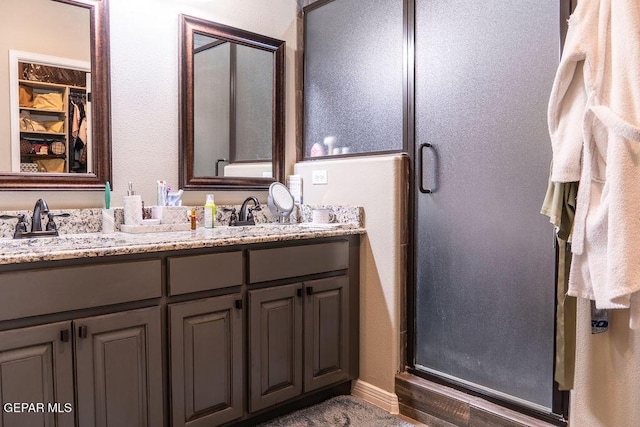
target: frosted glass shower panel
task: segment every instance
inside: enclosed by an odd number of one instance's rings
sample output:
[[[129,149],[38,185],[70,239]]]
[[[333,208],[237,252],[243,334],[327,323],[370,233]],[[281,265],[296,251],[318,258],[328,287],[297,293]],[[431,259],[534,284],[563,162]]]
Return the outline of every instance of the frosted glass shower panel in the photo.
[[[272,113],[273,91],[273,53],[241,45],[236,45],[236,81],[235,85],[236,105],[236,121],[239,125],[235,128],[236,136],[235,152],[232,158],[236,161],[271,161],[272,155]]]
[[[555,266],[552,227],[539,211],[547,184],[551,153],[546,116],[548,97],[558,63],[560,40],[560,9],[557,2],[487,0],[479,3],[462,0],[416,0],[415,71],[416,149],[427,142],[432,147],[424,153],[423,185],[437,184],[432,194],[416,193],[416,318],[415,364],[416,368],[547,413],[553,405]],[[416,189],[420,184],[420,174],[416,174]]]
[[[305,11],[304,90],[304,158],[340,154],[398,151],[403,150],[403,0],[335,0],[317,8]]]

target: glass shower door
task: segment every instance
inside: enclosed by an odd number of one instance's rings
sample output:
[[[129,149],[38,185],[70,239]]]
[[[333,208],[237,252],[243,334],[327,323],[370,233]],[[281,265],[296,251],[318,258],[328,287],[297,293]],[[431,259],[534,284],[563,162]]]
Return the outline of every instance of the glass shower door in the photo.
[[[539,212],[547,184],[551,155],[546,116],[548,97],[558,63],[560,43],[560,9],[557,2],[544,1],[496,0],[473,2],[458,0],[416,0],[415,33],[415,177],[415,277],[416,287],[414,368],[550,413],[553,391],[555,266],[552,227]]]

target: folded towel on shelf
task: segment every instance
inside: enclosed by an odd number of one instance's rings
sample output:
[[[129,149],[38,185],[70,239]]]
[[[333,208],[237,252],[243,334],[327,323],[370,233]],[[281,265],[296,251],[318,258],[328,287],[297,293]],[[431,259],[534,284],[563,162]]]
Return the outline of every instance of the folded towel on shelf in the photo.
[[[39,93],[35,94],[33,99],[32,108],[40,109],[45,110],[55,110],[59,111],[63,110],[63,98],[62,93],[52,92],[54,93]]]

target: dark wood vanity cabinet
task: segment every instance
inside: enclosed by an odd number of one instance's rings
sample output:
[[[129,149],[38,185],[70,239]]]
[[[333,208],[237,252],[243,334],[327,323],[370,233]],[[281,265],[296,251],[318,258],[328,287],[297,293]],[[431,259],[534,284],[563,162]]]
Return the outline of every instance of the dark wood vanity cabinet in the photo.
[[[172,427],[218,425],[241,417],[244,412],[244,369],[243,344],[245,335],[244,330],[242,296],[239,292],[229,295],[169,305],[171,382],[172,398]]]
[[[3,426],[47,425],[58,426],[73,426],[76,412],[79,426],[118,426],[127,425],[148,426],[163,425],[163,414],[160,307],[128,311],[0,332],[0,381],[2,404],[25,403],[43,404],[42,410],[17,413],[3,414]],[[76,367],[74,376],[73,361]]]
[[[0,404],[32,403],[44,405],[41,410],[36,406],[20,413],[2,414],[2,426],[50,425],[59,427],[86,426],[160,426],[164,425],[163,404],[162,332],[161,306],[138,309],[128,309],[141,300],[152,300],[162,295],[161,262],[158,258],[148,260],[57,266],[40,268],[0,271],[0,325],[5,330],[0,333]],[[68,319],[63,321],[51,321],[60,317]],[[97,314],[105,311],[115,311],[108,314]],[[31,323],[40,325],[22,327]]]
[[[69,332],[71,328],[71,321],[65,321],[31,327],[0,332],[0,387],[3,412],[1,425],[5,427],[17,427],[29,425],[74,426],[74,413],[64,404],[74,404],[73,357],[73,350]],[[20,408],[11,407],[9,413],[4,406],[28,402],[40,402],[46,405],[56,403],[61,404],[58,411],[51,411],[47,413],[25,412]]]
[[[349,285],[347,275],[332,277],[249,291],[249,341],[251,390],[250,395],[250,411],[254,412],[316,389],[349,379]]]
[[[250,411],[254,412],[287,400],[300,395],[303,389],[303,368],[302,351],[303,347],[302,300],[301,284],[297,283],[249,291],[249,341]]]
[[[304,302],[304,359],[305,363],[304,376],[304,392],[308,392],[349,378],[350,344],[352,333],[350,326],[350,318],[349,283],[348,276],[343,275],[334,277],[312,280],[303,282],[304,290],[303,294]]]
[[[133,310],[74,320],[76,367],[77,413],[79,426],[162,426],[163,420],[162,346],[160,306],[145,309]]]
[[[349,281],[357,278],[357,272],[350,262],[348,241],[332,242],[250,251],[250,278],[261,286],[265,286],[264,279],[277,283],[273,286],[249,290],[249,319],[250,411],[255,412],[305,393],[356,377],[358,372],[351,372],[350,346],[352,341],[357,338],[356,323],[352,319],[353,311],[357,312],[357,305],[350,306],[350,293],[357,293],[357,284]],[[295,283],[279,284],[291,281]]]
[[[81,426],[199,427],[231,424],[268,416],[272,409],[292,404],[300,398],[357,379],[358,341],[359,235],[299,241],[291,241],[74,260],[0,267],[0,404],[38,402],[54,404],[53,411],[2,414],[0,425],[9,427],[29,425]]]

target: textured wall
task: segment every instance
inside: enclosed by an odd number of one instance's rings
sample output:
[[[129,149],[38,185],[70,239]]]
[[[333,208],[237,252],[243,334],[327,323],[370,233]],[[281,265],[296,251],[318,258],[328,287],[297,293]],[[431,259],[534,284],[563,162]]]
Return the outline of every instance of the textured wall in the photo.
[[[178,14],[183,13],[266,35],[286,41],[286,157],[289,171],[295,159],[295,112],[293,70],[296,41],[296,2],[292,0],[270,0],[266,3],[252,0],[221,0],[213,1],[191,0],[139,0],[133,1],[111,0],[110,4],[113,165],[113,205],[119,206],[128,181],[132,181],[144,200],[153,203],[155,199],[155,180],[164,179],[175,187],[178,181],[179,105],[178,92]],[[13,191],[0,193],[0,209],[31,209],[35,200],[44,196],[52,209],[82,207],[102,207],[103,197],[101,192],[75,191],[71,192]],[[247,196],[246,192],[216,192],[216,203],[235,203]],[[186,204],[203,204],[206,192],[190,192],[183,198]],[[267,199],[264,192],[259,198]]]

